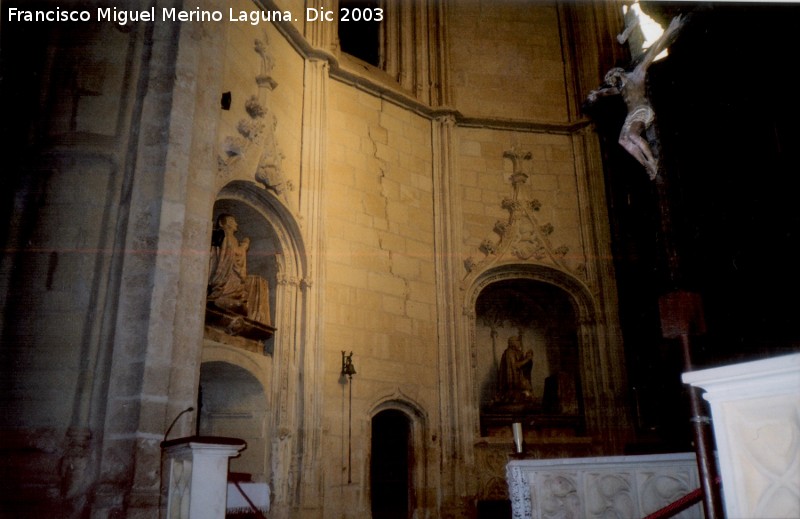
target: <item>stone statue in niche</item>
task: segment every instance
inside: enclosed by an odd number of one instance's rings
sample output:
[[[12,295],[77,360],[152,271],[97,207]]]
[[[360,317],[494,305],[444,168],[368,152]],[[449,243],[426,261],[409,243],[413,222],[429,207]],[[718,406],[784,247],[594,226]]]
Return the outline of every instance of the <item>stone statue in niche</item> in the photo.
[[[207,301],[208,305],[229,314],[235,314],[265,326],[270,326],[269,289],[267,281],[260,276],[247,274],[247,255],[250,245],[250,238],[244,238],[240,241],[236,236],[238,229],[238,223],[232,214],[221,214],[217,219],[216,227],[212,233],[211,256],[208,283]],[[229,332],[238,332],[245,326],[241,320],[232,319],[229,323]]]
[[[528,403],[533,399],[531,379],[531,373],[533,365],[533,354],[531,350],[523,350],[521,336],[513,336],[508,339],[508,345],[501,358],[498,375],[496,402],[506,404]]]

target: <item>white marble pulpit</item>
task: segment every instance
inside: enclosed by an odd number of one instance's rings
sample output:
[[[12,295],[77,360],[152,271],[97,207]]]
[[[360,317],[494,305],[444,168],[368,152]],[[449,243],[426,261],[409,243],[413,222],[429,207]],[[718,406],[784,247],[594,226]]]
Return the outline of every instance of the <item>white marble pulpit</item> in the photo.
[[[164,476],[167,490],[165,517],[169,519],[225,519],[226,509],[229,459],[238,455],[246,446],[246,441],[237,438],[193,436],[163,442],[162,446],[166,459]]]
[[[726,516],[730,519],[800,518],[800,353],[779,357],[684,373],[683,382],[706,390],[704,397],[710,404],[714,434],[716,441]]]

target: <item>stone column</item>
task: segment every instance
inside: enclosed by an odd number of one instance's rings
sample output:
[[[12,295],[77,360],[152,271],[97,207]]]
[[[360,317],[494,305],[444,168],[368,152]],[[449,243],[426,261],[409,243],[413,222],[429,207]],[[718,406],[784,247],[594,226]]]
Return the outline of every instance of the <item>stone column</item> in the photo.
[[[310,45],[327,53],[334,52],[338,44],[337,24],[317,21],[315,22],[306,22],[303,31],[306,39]],[[322,0],[316,3],[317,7],[325,12],[337,11],[338,4],[332,0]]]
[[[163,442],[162,447],[166,457],[164,471],[165,483],[167,491],[166,509],[162,511],[161,517],[172,519],[224,519],[226,511],[227,493],[227,482],[229,458],[237,456],[246,445],[244,440],[233,438],[192,436]]]
[[[800,518],[800,353],[779,357],[684,373],[682,379],[686,383],[706,390],[704,397],[710,404],[717,448],[726,516],[731,519],[750,518]]]

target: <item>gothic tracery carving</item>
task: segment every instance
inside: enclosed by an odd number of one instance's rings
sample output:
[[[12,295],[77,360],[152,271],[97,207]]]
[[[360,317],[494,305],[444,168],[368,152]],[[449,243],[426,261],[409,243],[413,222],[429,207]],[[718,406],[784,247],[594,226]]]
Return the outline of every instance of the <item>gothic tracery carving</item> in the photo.
[[[516,261],[528,261],[551,264],[565,271],[571,271],[565,260],[570,249],[565,245],[554,246],[549,242],[555,231],[555,227],[550,222],[540,223],[538,215],[543,205],[539,199],[529,197],[522,188],[526,183],[530,175],[525,171],[526,165],[532,158],[531,152],[522,150],[514,146],[502,155],[512,162],[512,173],[509,178],[512,185],[512,195],[503,199],[500,206],[509,212],[508,219],[495,222],[491,234],[481,241],[478,249],[485,255],[481,260],[469,256],[463,263],[468,276],[473,272],[483,269],[491,264],[508,259]]]
[[[634,492],[628,474],[602,474],[598,475],[590,474],[588,478],[589,484],[587,491],[587,510],[592,518],[617,517],[621,519],[635,519],[636,511]]]

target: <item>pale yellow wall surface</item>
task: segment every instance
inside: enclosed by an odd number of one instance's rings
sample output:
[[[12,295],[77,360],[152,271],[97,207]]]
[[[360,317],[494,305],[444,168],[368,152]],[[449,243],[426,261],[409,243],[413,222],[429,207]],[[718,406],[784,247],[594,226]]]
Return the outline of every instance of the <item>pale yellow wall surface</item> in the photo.
[[[567,119],[565,76],[560,43],[558,13],[554,3],[536,2],[522,6],[516,1],[470,1],[455,3],[449,11],[446,26],[449,38],[450,64],[454,103],[465,116],[533,120],[544,122],[559,122]]]
[[[429,122],[369,95],[332,82],[329,143],[328,206],[326,222],[327,248],[325,252],[328,284],[327,298],[338,303],[326,309],[330,333],[340,327],[366,332],[353,334],[341,345],[344,350],[367,348],[370,354],[358,354],[366,376],[370,376],[369,357],[393,362],[424,363],[436,357],[432,355],[420,358],[419,339],[432,338],[434,317],[433,296],[434,291],[431,165]],[[375,373],[374,378],[399,382],[405,379],[390,368],[384,377]]]
[[[331,404],[326,406],[325,441],[332,453],[339,451],[346,428],[343,415],[345,393],[338,374],[342,350],[354,352],[353,360],[358,372],[353,381],[353,408],[356,442],[355,452],[359,481],[368,445],[368,415],[377,403],[401,392],[430,413],[436,411],[438,387],[432,196],[430,122],[396,106],[332,80],[330,88],[327,200],[325,224],[326,245],[325,256],[327,283],[325,289],[325,393]]]

